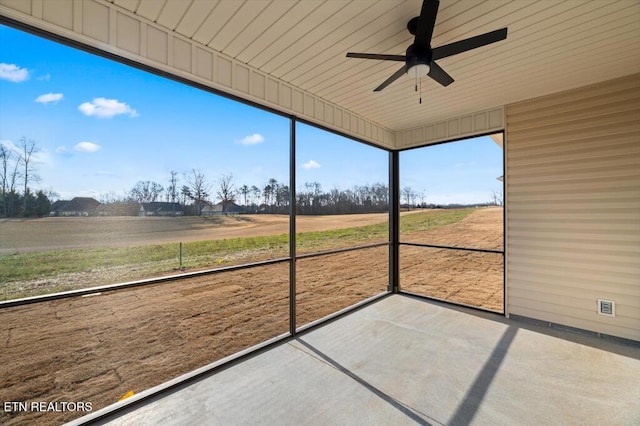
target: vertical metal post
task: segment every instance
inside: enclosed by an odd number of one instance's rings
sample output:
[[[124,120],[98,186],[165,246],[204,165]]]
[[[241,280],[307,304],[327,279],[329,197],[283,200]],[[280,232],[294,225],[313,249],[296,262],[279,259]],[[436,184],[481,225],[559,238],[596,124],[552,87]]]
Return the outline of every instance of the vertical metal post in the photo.
[[[503,223],[503,314],[508,317],[507,306],[507,300],[508,296],[507,291],[507,234],[508,230],[507,223],[507,191],[508,187],[507,178],[507,153],[506,155],[507,147],[506,129],[502,131],[503,141],[502,150],[503,160],[503,167],[502,174],[503,178],[502,185],[502,193]],[[506,114],[505,118],[504,122],[506,122]]]
[[[290,140],[289,189],[289,246],[290,265],[289,276],[289,331],[292,336],[296,334],[296,175],[295,171],[296,157],[296,121],[294,117],[290,117]]]
[[[399,151],[389,151],[389,188],[390,192],[389,197],[389,240],[390,244],[389,251],[389,291],[397,294],[400,292],[399,271],[399,250],[400,228],[399,224],[400,216],[400,193],[399,170]]]

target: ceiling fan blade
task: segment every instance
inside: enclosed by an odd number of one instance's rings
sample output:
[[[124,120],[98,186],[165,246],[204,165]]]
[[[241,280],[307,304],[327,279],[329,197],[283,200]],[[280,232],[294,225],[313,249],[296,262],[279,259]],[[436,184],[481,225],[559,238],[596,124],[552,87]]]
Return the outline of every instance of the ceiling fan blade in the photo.
[[[501,29],[463,40],[438,47],[432,50],[433,60],[444,58],[460,53],[487,45],[496,42],[506,39],[507,35],[507,28]]]
[[[406,73],[407,68],[406,64],[402,67],[396,72],[381,84],[375,89],[374,88],[374,92],[378,92],[382,90],[388,86],[390,84],[399,78],[404,74]]]
[[[415,35],[414,46],[420,49],[429,49],[434,29],[439,6],[439,1],[435,0],[424,0],[423,3]]]
[[[377,60],[400,61],[405,61],[407,56],[401,55],[379,54],[360,53],[356,53],[350,52],[345,55],[350,58],[373,59]]]
[[[445,87],[454,82],[454,79],[436,63],[432,61],[428,75],[433,79]]]

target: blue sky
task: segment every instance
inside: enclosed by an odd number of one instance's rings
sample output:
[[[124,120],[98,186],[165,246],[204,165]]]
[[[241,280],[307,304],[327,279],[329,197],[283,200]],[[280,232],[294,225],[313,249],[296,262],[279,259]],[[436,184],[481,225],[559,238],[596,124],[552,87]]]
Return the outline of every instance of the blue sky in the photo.
[[[97,198],[106,193],[125,194],[140,180],[151,180],[167,186],[171,169],[177,171],[180,177],[192,169],[201,170],[213,186],[220,175],[232,173],[236,187],[244,184],[263,187],[271,177],[288,184],[289,123],[287,119],[267,112],[4,26],[0,27],[0,142],[9,147],[16,145],[21,137],[34,140],[41,150],[34,159],[41,181],[33,187],[53,190],[63,198],[90,196]],[[426,193],[428,202],[489,202],[493,190],[500,190],[500,183],[495,178],[502,174],[502,150],[487,137],[401,153],[401,184]],[[387,181],[388,153],[312,127],[298,124],[296,168],[299,187],[305,182],[318,181],[325,190]]]

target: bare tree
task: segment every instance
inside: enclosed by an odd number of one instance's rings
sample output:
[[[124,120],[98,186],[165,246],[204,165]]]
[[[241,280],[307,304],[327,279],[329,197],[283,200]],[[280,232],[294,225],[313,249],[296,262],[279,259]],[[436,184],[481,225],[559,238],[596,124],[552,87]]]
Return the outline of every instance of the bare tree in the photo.
[[[37,182],[41,179],[37,174],[33,164],[32,163],[32,156],[40,150],[36,145],[35,141],[26,139],[24,136],[20,140],[21,160],[23,167],[23,171],[22,176],[24,185],[23,186],[23,211],[27,212],[27,202],[29,191],[28,184],[31,182]]]
[[[155,202],[159,198],[163,191],[163,186],[155,182],[149,181],[139,181],[130,191],[130,195],[132,199],[139,203],[146,203]]]
[[[270,186],[271,190],[270,195],[271,193],[270,201],[271,202],[269,202],[271,206],[275,206],[276,205],[277,195],[279,187],[279,184],[275,178],[270,178],[269,181],[268,185]]]
[[[247,206],[248,204],[248,195],[250,192],[250,188],[245,184],[238,189],[239,193],[243,195],[244,205]]]
[[[108,204],[120,202],[124,202],[126,197],[124,198],[119,197],[117,193],[115,191],[111,190],[110,191],[100,194],[99,199],[99,201],[103,204]]]
[[[7,191],[8,181],[9,164],[11,157],[12,152],[3,144],[0,143],[0,164],[1,168],[0,173],[0,183],[2,190],[1,194],[3,199],[6,195]]]
[[[311,206],[311,210],[314,214],[318,214],[320,209],[320,205],[322,196],[322,188],[319,182],[313,181],[315,182],[308,182],[304,185],[307,190],[308,202]]]
[[[209,194],[211,187],[202,171],[194,169],[192,169],[189,173],[184,176],[185,181],[187,184],[187,193],[184,192],[184,186],[183,189],[183,194],[192,199],[197,209],[198,214],[201,214],[204,203],[209,196]]]
[[[290,193],[288,185],[278,185],[276,196],[276,204],[278,208],[279,211],[282,206],[288,206],[289,204]]]
[[[177,186],[178,180],[177,176],[178,174],[175,170],[170,171],[170,176],[169,185],[166,190],[166,195],[167,201],[173,203],[177,202],[178,198],[178,193]]]
[[[377,183],[372,185],[372,189],[374,196],[375,200],[375,206],[384,208],[388,207],[389,197],[389,190],[388,186],[381,183]]]
[[[269,203],[271,196],[272,192],[272,188],[271,185],[267,184],[266,184],[262,191],[262,193],[264,200],[265,207],[269,205]]]
[[[492,197],[493,205],[498,206],[502,206],[504,205],[503,196],[503,192],[501,191],[495,191],[495,189],[492,193]]]
[[[261,190],[256,186],[254,184],[251,188],[252,199],[253,199],[252,203],[258,205],[259,205],[260,198],[261,194]]]
[[[233,175],[230,173],[221,176],[218,180],[218,189],[216,193],[219,199],[225,204],[229,202],[235,202],[236,190],[233,184]]]
[[[410,209],[413,195],[413,191],[411,187],[407,186],[406,187],[402,189],[402,194],[404,197],[406,201],[407,207]]]
[[[181,189],[182,200],[182,204],[185,205],[186,205],[186,200],[192,198],[191,191],[189,187],[185,185],[183,185]]]
[[[16,188],[17,181],[20,176],[20,172],[19,168],[21,161],[21,154],[2,144],[0,144],[0,160],[2,169],[1,173],[2,187],[2,195],[3,213],[6,218],[14,215],[14,204],[17,197]],[[12,161],[13,153],[17,154],[16,159]]]

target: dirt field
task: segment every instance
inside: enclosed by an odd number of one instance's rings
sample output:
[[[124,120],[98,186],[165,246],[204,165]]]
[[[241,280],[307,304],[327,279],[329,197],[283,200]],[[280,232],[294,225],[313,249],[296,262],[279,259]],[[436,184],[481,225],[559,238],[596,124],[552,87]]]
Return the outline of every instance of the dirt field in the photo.
[[[400,282],[403,290],[429,296],[435,298],[501,312],[503,311],[503,254],[451,250],[408,246],[400,246]],[[408,242],[496,250],[503,250],[502,209],[492,208],[477,210],[460,222],[428,231],[401,236],[401,241]]]
[[[130,390],[138,392],[248,347],[288,331],[288,262],[212,275],[85,297],[72,298],[4,309],[0,310],[0,321],[3,325],[0,335],[0,401],[80,401],[92,403],[94,411],[114,402]],[[386,290],[388,279],[388,247],[378,247],[363,250],[300,260],[297,266],[297,324],[302,325]],[[401,285],[407,290],[477,305],[493,309],[502,308],[502,255],[401,246]],[[502,209],[479,209],[458,223],[405,236],[407,241],[452,244],[451,235],[458,235],[459,245],[487,248],[501,248]],[[84,413],[0,413],[0,424],[57,424],[78,417]]]
[[[289,215],[240,215],[236,216],[191,217],[174,218],[166,217],[61,217],[34,219],[0,219],[0,255],[36,251],[84,248],[117,247],[134,246],[175,242],[187,242],[241,237],[285,234],[289,232]],[[388,219],[388,213],[365,214],[322,216],[297,216],[297,232],[321,231],[332,229],[341,229],[384,222]]]

